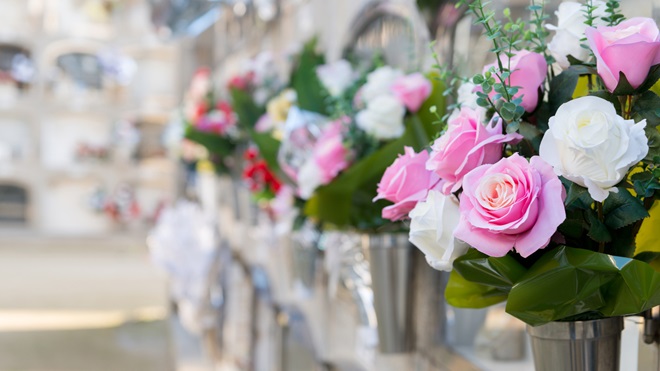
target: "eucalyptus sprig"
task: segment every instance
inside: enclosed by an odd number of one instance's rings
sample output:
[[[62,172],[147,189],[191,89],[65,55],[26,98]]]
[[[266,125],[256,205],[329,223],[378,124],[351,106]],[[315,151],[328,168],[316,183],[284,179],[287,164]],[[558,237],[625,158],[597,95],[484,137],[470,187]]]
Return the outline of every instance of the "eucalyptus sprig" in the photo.
[[[521,20],[514,22],[511,18],[510,11],[505,8],[504,17],[509,20],[506,26],[502,26],[501,22],[495,19],[495,11],[484,9],[486,4],[479,0],[470,1],[460,0],[456,6],[466,5],[469,13],[475,16],[474,24],[481,24],[484,28],[484,35],[494,43],[491,52],[495,53],[497,68],[493,67],[484,73],[475,75],[472,80],[475,84],[480,86],[482,91],[477,93],[477,103],[482,107],[494,110],[504,121],[508,132],[516,132],[519,128],[521,119],[526,110],[521,106],[522,97],[513,98],[518,92],[518,87],[511,86],[509,79],[511,73],[510,62],[514,49],[523,41],[524,29],[524,24]],[[493,90],[496,94],[491,99],[489,95]],[[504,64],[504,56],[508,56]]]
[[[585,24],[590,27],[594,27],[594,22],[597,18],[594,14],[594,13],[597,8],[598,7],[593,4],[593,0],[586,0],[584,5],[583,6],[582,11],[585,15],[585,19],[584,24]]]
[[[609,0],[606,4],[606,8],[605,10],[608,15],[607,17],[602,17],[602,20],[608,23],[608,26],[615,26],[622,22],[625,18],[623,14],[621,14],[620,9],[620,5],[618,0]]]
[[[469,79],[460,75],[446,64],[442,64],[434,47],[435,41],[430,44],[431,53],[435,62],[432,67],[438,71],[438,75],[433,78],[442,82],[444,89],[442,94],[445,98],[449,98],[450,103],[446,108],[446,113],[441,117],[435,112],[431,112],[438,116],[438,122],[434,122],[433,124],[444,124],[449,119],[450,113],[456,109],[460,109],[460,102],[458,102],[458,90],[461,85],[469,80]]]
[[[530,5],[527,9],[531,12],[532,16],[530,23],[532,27],[525,32],[525,39],[529,41],[533,46],[533,51],[540,54],[544,55],[546,62],[550,65],[556,61],[548,51],[547,42],[550,33],[545,26],[545,21],[549,19],[549,15],[545,13],[545,0],[540,0],[540,3],[536,0],[532,0]]]

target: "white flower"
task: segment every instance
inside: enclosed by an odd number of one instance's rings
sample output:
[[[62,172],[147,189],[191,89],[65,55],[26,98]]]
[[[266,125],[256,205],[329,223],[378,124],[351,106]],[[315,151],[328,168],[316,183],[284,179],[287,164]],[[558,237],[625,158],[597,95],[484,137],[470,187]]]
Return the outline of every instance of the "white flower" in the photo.
[[[416,207],[408,214],[411,219],[409,240],[426,255],[427,263],[436,270],[451,271],[454,260],[467,252],[468,245],[454,238],[453,233],[460,219],[460,214],[458,201],[454,195],[446,196],[436,190],[430,190],[426,201],[417,203]]]
[[[403,135],[405,129],[403,120],[406,110],[405,106],[399,102],[396,98],[390,95],[381,95],[370,101],[369,102],[366,109],[359,112],[356,116],[356,120],[357,126],[369,134],[380,140],[397,138]]]
[[[474,91],[476,85],[469,81],[466,81],[461,84],[457,91],[457,103],[459,103],[461,109],[464,108],[469,108],[476,111],[483,111],[485,114],[485,109],[481,107],[477,103],[477,99],[478,97]],[[450,122],[454,120],[460,113],[460,109],[455,109],[450,116],[448,120]]]
[[[564,2],[559,5],[558,9],[555,13],[557,17],[557,26],[547,24],[547,28],[556,32],[556,34],[548,45],[548,49],[559,65],[564,69],[570,66],[567,56],[570,55],[579,60],[586,62],[590,55],[590,51],[581,46],[587,26],[584,22],[586,21],[583,5],[576,2]],[[595,26],[606,24],[600,18],[607,16],[606,11],[606,5],[604,1],[594,0],[592,3],[596,8],[593,13],[595,19],[592,24]]]
[[[643,159],[649,151],[648,140],[644,131],[646,120],[636,123],[632,120],[626,120],[618,116],[613,104],[599,97],[588,96],[576,99],[563,104],[549,122],[549,130],[545,133],[540,146],[540,156],[552,166],[556,173],[582,186],[587,187],[592,198],[601,202],[607,198],[609,190],[616,192],[616,188],[612,188],[624,178],[629,169]]]
[[[391,94],[391,87],[395,80],[404,75],[402,71],[393,68],[389,66],[385,66],[377,69],[370,73],[367,77],[367,81],[361,90],[361,99],[368,105],[371,101],[380,96],[383,95]]]
[[[331,64],[327,64],[317,67],[316,74],[323,85],[332,96],[339,96],[349,87],[354,83],[354,72],[351,65],[348,61],[342,59]]]
[[[306,162],[302,166],[298,174],[297,184],[298,186],[298,194],[302,199],[306,200],[310,198],[315,190],[322,184],[322,172],[313,157],[310,156]]]

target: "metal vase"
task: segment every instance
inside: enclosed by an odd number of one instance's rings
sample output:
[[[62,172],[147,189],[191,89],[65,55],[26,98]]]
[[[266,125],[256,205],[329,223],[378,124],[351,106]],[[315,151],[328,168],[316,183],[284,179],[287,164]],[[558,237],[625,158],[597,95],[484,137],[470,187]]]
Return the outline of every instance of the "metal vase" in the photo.
[[[412,337],[411,333],[412,325],[411,295],[412,291],[412,249],[406,235],[398,234],[373,234],[363,236],[363,246],[367,247],[371,271],[375,310],[378,324],[379,348],[382,353],[403,353],[411,350]]]
[[[318,231],[308,231],[297,231],[291,240],[291,251],[293,280],[294,290],[298,296],[307,297],[313,295],[317,274],[317,265],[320,253],[317,246],[319,237]]]
[[[552,371],[556,370],[571,371],[618,371],[620,362],[621,333],[623,329],[623,317],[613,317],[597,320],[588,321],[554,322],[535,327],[528,326],[527,330],[531,337],[531,342],[534,356],[535,370],[540,371]]]

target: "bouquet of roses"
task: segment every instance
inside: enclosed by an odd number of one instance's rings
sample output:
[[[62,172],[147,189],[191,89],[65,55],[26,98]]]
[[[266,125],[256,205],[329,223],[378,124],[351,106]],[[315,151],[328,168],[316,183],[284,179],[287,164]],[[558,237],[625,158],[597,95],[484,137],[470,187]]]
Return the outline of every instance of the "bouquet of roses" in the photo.
[[[321,82],[326,100],[327,118],[297,175],[299,194],[308,200],[305,206],[305,214],[315,220],[341,228],[350,227],[360,230],[375,230],[387,224],[380,214],[384,201],[372,205],[372,200],[376,197],[375,186],[388,165],[396,156],[399,147],[406,145],[420,149],[430,140],[433,130],[428,111],[432,103],[441,104],[444,99],[433,94],[433,83],[420,73],[406,74],[402,71],[386,65],[355,72],[348,60],[341,60],[335,63],[319,66],[316,71],[316,76]]]
[[[228,102],[216,99],[216,95],[213,90],[211,80],[211,71],[206,68],[200,68],[195,74],[187,93],[184,106],[184,113],[186,125],[185,132],[185,138],[198,143],[205,147],[208,151],[217,171],[223,172],[228,171],[232,161],[230,160],[239,138],[236,115]]]
[[[641,252],[635,240],[657,198],[660,187],[660,132],[660,97],[650,89],[660,79],[660,32],[653,19],[637,18],[625,20],[616,1],[560,4],[558,27],[546,27],[543,7],[532,2],[530,23],[512,19],[507,9],[502,23],[478,0],[462,3],[485,29],[485,34],[493,43],[494,62],[470,79],[463,79],[442,68],[450,88],[459,91],[446,125],[429,149],[418,152],[408,148],[387,170],[378,187],[378,196],[394,203],[381,211],[390,220],[410,217],[410,241],[426,254],[429,264],[437,269],[452,271],[445,295],[448,303],[460,307],[483,307],[507,300],[507,312],[532,325],[559,320],[582,320],[636,314],[660,304],[660,275],[649,263],[659,255],[653,252]],[[560,18],[567,14],[582,21],[577,25]],[[549,45],[547,28],[557,32]]]

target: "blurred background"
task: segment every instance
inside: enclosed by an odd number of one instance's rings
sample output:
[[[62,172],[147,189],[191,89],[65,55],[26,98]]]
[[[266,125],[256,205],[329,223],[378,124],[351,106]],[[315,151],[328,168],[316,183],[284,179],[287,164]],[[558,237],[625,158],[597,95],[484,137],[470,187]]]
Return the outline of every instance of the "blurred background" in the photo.
[[[0,370],[185,370],[248,369],[238,361],[223,367],[214,353],[218,335],[198,330],[199,315],[184,324],[171,303],[171,283],[163,272],[151,263],[146,237],[163,209],[183,196],[199,200],[207,195],[203,175],[192,185],[181,162],[181,101],[197,68],[212,67],[212,80],[219,84],[242,69],[245,61],[265,51],[275,55],[273,67],[284,74],[303,43],[316,35],[328,61],[337,60],[350,50],[367,57],[377,52],[385,55],[387,62],[404,70],[423,69],[431,65],[430,41],[442,62],[460,66],[460,72],[469,75],[486,63],[488,43],[452,1],[282,0],[0,0]],[[308,370],[318,352],[310,350],[307,332],[293,327],[288,356],[299,357],[287,369]],[[624,14],[658,17],[659,1],[623,0]],[[356,355],[342,358],[370,358],[373,333],[362,332],[354,346]],[[295,310],[286,316],[266,317],[276,329],[297,318]],[[529,1],[507,0],[495,3],[521,13]],[[338,325],[361,331],[355,319],[335,319]],[[519,362],[501,369],[529,369],[530,363]],[[267,356],[253,369],[266,370],[272,359]],[[452,369],[465,369],[469,363],[456,360]],[[350,307],[345,316],[357,316],[358,308]],[[474,368],[498,369],[488,362]],[[552,12],[561,1],[547,1]],[[255,324],[234,331],[251,332]],[[352,365],[334,369],[365,369]]]

